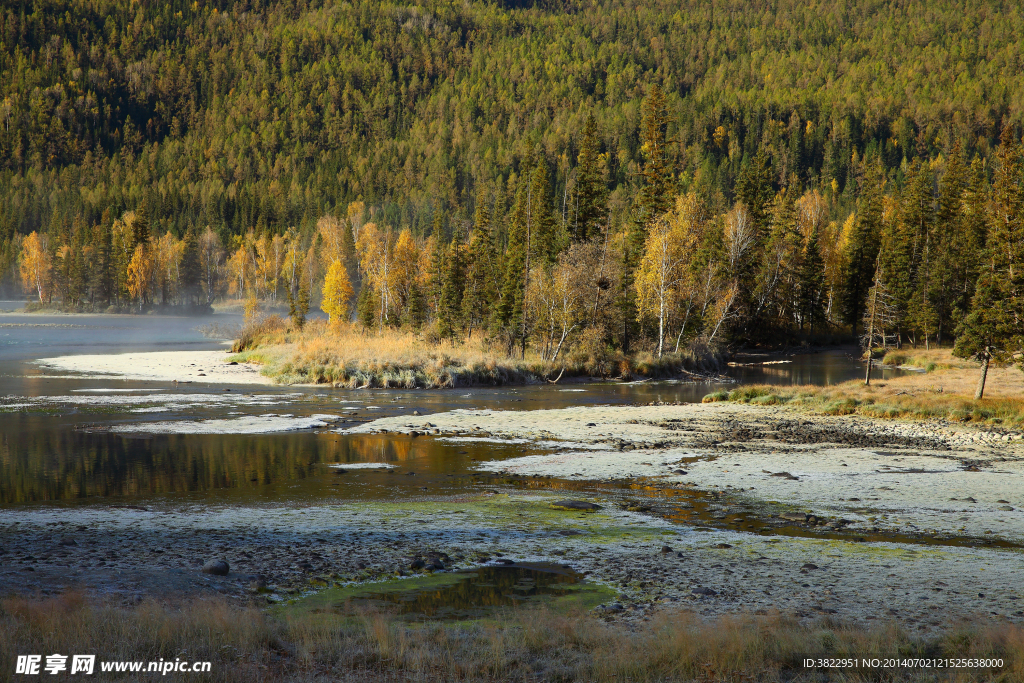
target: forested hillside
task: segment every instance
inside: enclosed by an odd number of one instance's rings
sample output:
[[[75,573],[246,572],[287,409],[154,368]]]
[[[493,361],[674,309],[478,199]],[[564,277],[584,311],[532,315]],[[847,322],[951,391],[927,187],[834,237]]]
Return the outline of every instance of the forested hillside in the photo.
[[[1015,2],[778,1],[430,2],[408,5],[374,1],[267,3],[110,2],[102,0],[11,0],[0,11],[0,234],[11,293],[24,285],[73,309],[205,301],[223,294],[299,298],[303,272],[315,302],[334,261],[341,263],[332,280],[348,316],[362,300],[364,322],[439,325],[442,336],[496,326],[525,344],[544,316],[537,288],[564,262],[601,274],[589,315],[565,326],[578,334],[586,328],[617,345],[694,334],[749,338],[755,328],[787,334],[859,326],[878,271],[893,307],[879,324],[914,338],[952,333],[967,313],[994,215],[992,182],[1001,167],[995,151],[1005,128],[1003,155],[1013,161],[1024,108],[1024,16]],[[442,300],[444,270],[480,267],[457,259],[485,234],[492,280],[469,321]],[[385,253],[402,238],[419,258],[403,289],[374,272],[368,239],[357,234],[366,223],[378,231]],[[463,307],[462,280],[450,296]]]

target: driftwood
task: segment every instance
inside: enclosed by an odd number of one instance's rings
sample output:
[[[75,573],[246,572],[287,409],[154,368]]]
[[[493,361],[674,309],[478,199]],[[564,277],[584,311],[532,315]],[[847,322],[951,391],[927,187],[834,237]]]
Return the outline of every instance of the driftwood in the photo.
[[[564,374],[565,366],[563,365],[560,372],[557,377],[553,380],[549,379],[545,380],[549,383],[553,384],[557,384],[560,380]]]

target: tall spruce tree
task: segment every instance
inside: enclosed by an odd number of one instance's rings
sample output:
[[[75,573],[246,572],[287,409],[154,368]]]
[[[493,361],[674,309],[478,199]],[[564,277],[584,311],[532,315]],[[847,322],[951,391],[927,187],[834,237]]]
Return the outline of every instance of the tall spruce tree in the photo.
[[[736,194],[740,201],[746,206],[759,238],[763,238],[767,231],[771,206],[775,195],[774,184],[774,175],[772,159],[767,149],[762,147],[757,153],[749,164],[743,168],[736,182]]]
[[[194,227],[190,226],[183,239],[183,246],[180,269],[180,284],[182,301],[186,308],[191,308],[197,305],[201,292],[201,268],[198,239],[198,235]]]
[[[635,277],[651,223],[671,208],[673,190],[672,169],[669,162],[667,129],[669,120],[665,95],[659,85],[653,84],[642,104],[640,135],[640,150],[642,159],[641,176],[642,183],[634,201],[631,224],[624,249],[619,304],[623,326],[620,343],[625,352],[629,350],[637,318],[637,309],[635,297]]]
[[[572,236],[575,240],[584,241],[598,235],[607,216],[607,190],[599,163],[599,144],[594,115],[591,110],[587,116],[580,142],[576,171],[576,183],[573,200],[574,206],[574,218]]]
[[[856,219],[846,249],[845,259],[846,263],[845,284],[846,293],[845,310],[846,321],[854,328],[863,321],[865,303],[868,291],[873,285],[879,248],[882,219],[882,202],[885,177],[880,164],[876,161],[867,163],[861,180]]]
[[[798,283],[798,308],[800,331],[806,329],[812,333],[820,329],[826,322],[824,302],[825,290],[825,270],[820,248],[818,226],[814,225],[808,238],[800,263],[797,279]]]
[[[953,330],[958,322],[954,319],[958,312],[962,318],[969,305],[971,292],[964,292],[964,283],[969,281],[973,284],[979,267],[978,254],[984,242],[974,242],[969,233],[969,225],[964,208],[968,188],[969,174],[963,155],[961,141],[955,141],[940,182],[932,236],[932,256],[930,272],[923,274],[919,279],[928,292],[916,299],[931,302],[935,312],[936,335],[941,338],[943,330]]]
[[[474,328],[483,326],[491,314],[491,309],[496,297],[495,286],[495,271],[497,261],[486,194],[482,190],[477,198],[473,229],[466,251],[465,267],[466,271],[462,317],[467,327],[467,335],[471,337]]]
[[[465,284],[464,246],[461,230],[456,229],[446,251],[444,260],[441,291],[439,301],[437,317],[437,324],[438,336],[442,339],[458,340],[461,336],[462,324],[462,302]]]
[[[524,348],[527,334],[527,322],[525,318],[525,308],[526,276],[529,265],[529,222],[527,216],[527,193],[521,184],[517,191],[509,226],[500,302],[495,311],[495,325],[507,348],[507,352],[511,355],[517,344]]]
[[[994,178],[988,238],[986,246],[986,261],[977,283],[970,312],[959,327],[954,353],[957,357],[977,359],[982,366],[975,398],[983,398],[989,364],[993,361],[1014,361],[1024,367],[1024,358],[1020,355],[1024,348],[1024,156],[1010,129],[1005,127],[997,153],[998,163]]]

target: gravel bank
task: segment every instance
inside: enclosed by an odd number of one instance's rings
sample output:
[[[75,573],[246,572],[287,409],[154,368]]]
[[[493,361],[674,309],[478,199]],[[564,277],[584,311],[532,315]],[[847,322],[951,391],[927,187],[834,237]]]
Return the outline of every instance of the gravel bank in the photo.
[[[778,611],[807,620],[829,615],[864,624],[880,619],[897,619],[921,631],[934,631],[966,619],[1021,619],[1024,558],[1013,550],[912,547],[886,543],[861,544],[817,539],[785,539],[717,531],[698,531],[641,513],[627,511],[603,498],[596,513],[552,510],[558,497],[547,494],[497,494],[461,499],[298,507],[232,507],[31,509],[6,511],[0,526],[0,546],[4,552],[0,580],[5,592],[46,594],[77,588],[135,603],[147,595],[169,600],[177,595],[222,594],[240,601],[284,601],[320,586],[417,574],[410,566],[420,557],[441,558],[448,571],[500,560],[562,562],[619,591],[615,608],[604,610],[611,619],[645,619],[658,610],[689,609],[705,615]],[[231,565],[227,577],[202,573],[206,561],[224,559]]]

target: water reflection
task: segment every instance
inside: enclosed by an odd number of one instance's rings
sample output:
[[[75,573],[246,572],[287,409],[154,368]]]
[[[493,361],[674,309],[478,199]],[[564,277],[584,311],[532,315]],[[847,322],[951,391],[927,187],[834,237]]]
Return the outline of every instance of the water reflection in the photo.
[[[428,617],[432,619],[471,619],[481,617],[500,608],[521,606],[538,598],[570,594],[573,586],[580,583],[582,576],[558,565],[542,564],[524,564],[512,566],[488,566],[445,576],[443,585],[409,589],[397,585],[393,590],[357,595],[334,607],[340,611],[347,611],[353,607],[367,607],[414,617]]]
[[[298,414],[323,413],[345,415],[345,425],[388,415],[437,412],[459,409],[533,410],[604,404],[697,401],[715,389],[735,387],[736,383],[640,382],[608,382],[428,391],[390,390],[361,391],[287,387],[261,387],[258,392],[272,397],[264,407],[242,401],[213,403],[188,402],[188,395],[224,391],[199,384],[160,388],[161,394],[181,394],[179,407],[155,414],[126,413],[128,406],[80,406],[66,401],[0,414],[0,505],[164,498],[233,502],[358,498],[455,493],[476,490],[473,462],[523,455],[516,445],[459,443],[395,435],[348,435],[306,432],[249,436],[215,435],[123,435],[102,431],[117,423],[210,418],[285,410]],[[154,383],[47,377],[29,359],[70,352],[90,353],[153,348],[212,348],[220,344],[204,339],[194,326],[204,320],[114,316],[0,316],[0,389],[12,396],[81,396],[83,390],[153,390]],[[731,367],[728,374],[739,383],[830,384],[862,377],[863,367],[849,350],[794,356],[791,363]],[[352,462],[385,462],[402,466],[397,470],[333,470],[326,465]]]
[[[176,435],[126,436],[104,432],[94,433],[73,429],[44,429],[41,418],[22,417],[18,429],[4,429],[0,455],[0,505],[49,502],[98,501],[111,498],[156,499],[171,496],[213,502],[249,502],[272,499],[355,498],[384,497],[424,492],[449,494],[474,490],[471,469],[473,461],[520,455],[518,448],[492,444],[449,444],[433,439],[387,435],[344,435],[306,432],[252,436],[220,435]],[[342,470],[345,462],[383,462],[399,466],[388,470]]]

